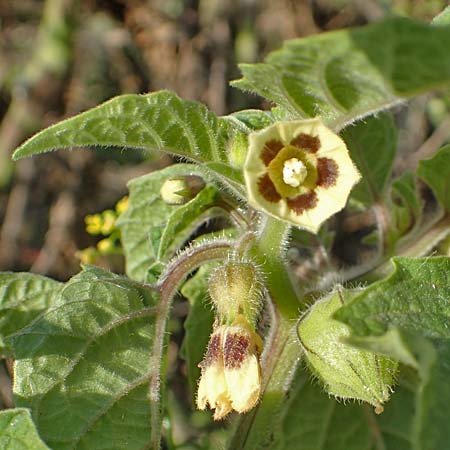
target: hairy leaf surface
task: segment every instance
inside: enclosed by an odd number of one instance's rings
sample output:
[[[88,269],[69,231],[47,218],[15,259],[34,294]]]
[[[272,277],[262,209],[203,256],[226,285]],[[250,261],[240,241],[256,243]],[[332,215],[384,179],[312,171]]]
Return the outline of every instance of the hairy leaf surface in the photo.
[[[209,185],[192,200],[183,205],[169,205],[162,200],[160,193],[161,186],[168,178],[190,175],[198,175],[207,181],[210,179],[204,171],[191,164],[176,164],[133,180],[129,183],[130,195],[128,208],[120,217],[116,225],[121,229],[122,242],[126,259],[127,274],[133,279],[145,281],[148,269],[154,264],[164,264],[172,256],[178,245],[185,241],[201,223],[216,215],[224,214],[222,210],[215,208],[211,209],[215,202],[217,190],[213,185]]]
[[[159,430],[150,427],[149,383],[155,378],[155,361],[150,357],[153,343],[156,295],[149,289],[127,279],[96,268],[88,268],[68,282],[62,291],[58,305],[48,311],[19,333],[10,338],[8,343],[14,348],[16,357],[14,393],[18,405],[30,408],[40,434],[45,441],[53,450],[140,449],[147,447]]]
[[[397,131],[392,116],[387,113],[380,113],[357,122],[344,130],[342,136],[348,147],[352,159],[356,164],[362,176],[361,180],[355,187],[352,193],[353,197],[364,204],[369,206],[381,199],[385,192],[391,174],[392,166],[395,156],[397,148]]]
[[[449,175],[450,161],[450,145],[447,145],[442,148],[430,159],[421,161],[418,168],[417,173],[431,188],[437,199],[444,209],[448,212],[450,212],[450,179]]]
[[[56,281],[39,275],[28,273],[19,273],[5,272],[0,274],[0,353],[5,350],[4,345],[4,339],[10,335],[18,331],[30,323],[48,308],[55,304],[59,293],[63,284]]]
[[[0,448],[3,450],[50,450],[41,440],[37,432],[28,409],[22,408],[17,408],[15,409],[5,410],[0,412]]]
[[[19,147],[14,154],[14,159],[19,159],[24,157],[57,149],[78,146],[110,146],[127,147],[168,152],[201,163],[216,163],[213,170],[230,179],[232,183],[239,183],[241,179],[240,173],[232,169],[228,164],[227,149],[228,140],[233,133],[232,122],[217,117],[202,104],[181,99],[172,92],[160,91],[155,93],[144,95],[129,94],[116,97],[94,108],[56,124],[36,134]]]
[[[447,86],[450,82],[450,56],[448,50],[450,43],[450,26],[432,26],[401,18],[392,18],[363,27],[331,32],[305,38],[286,41],[281,49],[270,54],[263,64],[244,64],[240,66],[244,78],[233,83],[236,87],[256,93],[285,108],[297,117],[309,117],[320,116],[330,125],[339,129],[355,119],[388,107],[403,99],[440,86]]]
[[[382,448],[386,450],[413,450],[409,431],[412,419],[413,396],[411,391],[403,386],[397,388],[391,399],[385,406],[385,411],[379,417],[374,413],[373,408],[368,405],[361,405],[355,402],[341,403],[329,397],[321,390],[317,384],[307,380],[300,380],[296,387],[284,413],[279,431],[276,435],[276,441],[275,450],[377,450]]]
[[[398,257],[392,259],[394,266],[394,273],[386,279],[371,285],[352,301],[337,311],[335,318],[343,321],[349,325],[357,335],[383,334],[391,326],[397,326],[412,333],[417,333],[434,338],[450,339],[450,257],[435,257],[411,259]]]

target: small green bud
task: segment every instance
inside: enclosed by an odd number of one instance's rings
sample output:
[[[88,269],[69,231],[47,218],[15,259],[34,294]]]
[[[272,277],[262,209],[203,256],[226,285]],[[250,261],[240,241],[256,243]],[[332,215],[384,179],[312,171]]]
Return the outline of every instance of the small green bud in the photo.
[[[201,177],[193,175],[188,175],[167,179],[160,188],[160,194],[164,202],[170,205],[181,205],[186,203],[192,199],[204,188],[205,184]]]
[[[339,292],[335,292],[315,303],[299,322],[297,330],[301,345],[305,353],[307,361],[312,370],[323,382],[328,393],[341,398],[350,398],[364,401],[374,406],[376,413],[381,413],[383,409],[382,404],[386,402],[389,398],[397,366],[396,362],[388,358],[366,350],[362,350],[349,345],[344,340],[350,336],[350,330],[345,324],[333,319],[333,315],[344,303],[342,297]]]
[[[230,142],[229,149],[228,158],[231,166],[237,169],[241,169],[244,165],[248,150],[248,140],[246,135],[242,133],[238,132],[232,137]]]
[[[209,293],[221,322],[227,324],[234,322],[239,314],[242,314],[249,323],[255,326],[259,313],[261,302],[263,286],[255,265],[249,262],[240,262],[228,261],[223,265],[214,270],[209,279]]]

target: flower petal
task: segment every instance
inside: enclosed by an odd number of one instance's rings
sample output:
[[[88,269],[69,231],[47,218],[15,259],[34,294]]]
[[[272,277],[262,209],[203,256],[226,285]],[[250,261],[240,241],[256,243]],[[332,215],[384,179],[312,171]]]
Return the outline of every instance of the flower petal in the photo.
[[[249,134],[249,149],[244,167],[244,172],[249,204],[273,216],[287,221],[306,230],[316,233],[324,221],[344,207],[352,187],[359,181],[360,176],[348,153],[347,147],[341,138],[321,122],[320,118],[298,121],[278,122],[268,128]],[[312,176],[308,176],[300,187],[280,186],[284,181],[282,171],[284,164],[275,164],[287,150],[291,146],[299,148],[310,158],[315,168],[309,170]],[[274,141],[283,143],[285,147],[274,156],[270,155],[271,159],[268,167],[260,156],[267,141],[271,143],[271,148],[275,148]],[[273,183],[262,182],[268,179],[268,172]],[[266,164],[269,159],[266,154]]]
[[[233,409],[240,413],[246,412],[255,406],[259,398],[261,386],[260,368],[258,359],[255,354],[249,354],[244,360],[239,368],[235,369],[229,369],[225,368],[224,372]]]

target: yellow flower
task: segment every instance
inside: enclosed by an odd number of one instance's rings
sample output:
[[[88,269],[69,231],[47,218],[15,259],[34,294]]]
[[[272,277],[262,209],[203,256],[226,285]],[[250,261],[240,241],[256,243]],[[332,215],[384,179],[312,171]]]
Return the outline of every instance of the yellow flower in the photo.
[[[100,234],[101,233],[102,223],[102,219],[100,215],[101,214],[95,214],[91,215],[87,215],[85,218],[86,230],[89,234],[94,235]]]
[[[112,210],[105,210],[102,214],[102,220],[101,233],[106,236],[110,234],[114,231],[115,227],[116,217],[117,219],[116,213]]]
[[[244,176],[250,204],[256,208],[260,209],[273,216],[280,218],[309,231],[316,233],[323,222],[344,207],[352,187],[359,181],[360,175],[349,156],[347,148],[343,140],[323,124],[319,117],[300,121],[280,122],[249,135],[249,149],[244,166]]]
[[[107,254],[111,252],[115,247],[113,242],[108,238],[106,238],[101,240],[97,243],[97,247],[98,251],[102,254]]]
[[[129,204],[129,200],[128,196],[125,196],[117,202],[115,206],[115,210],[119,215],[123,213],[127,210]]]
[[[238,315],[231,326],[223,325],[216,328],[211,336],[206,354],[200,366],[202,370],[198,388],[197,407],[202,410],[209,404],[210,408],[215,410],[214,419],[220,420],[233,410],[243,414],[255,406],[260,395],[261,381],[259,356],[262,346],[261,338],[252,329],[244,316]]]

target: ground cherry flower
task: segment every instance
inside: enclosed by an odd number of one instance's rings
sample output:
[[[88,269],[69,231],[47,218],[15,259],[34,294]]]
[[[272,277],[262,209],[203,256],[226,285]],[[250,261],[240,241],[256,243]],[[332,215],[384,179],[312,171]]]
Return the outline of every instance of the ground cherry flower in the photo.
[[[347,148],[343,140],[323,124],[320,118],[315,118],[298,121],[279,122],[249,135],[249,149],[244,166],[244,175],[250,204],[256,208],[276,217],[287,221],[304,229],[315,233],[324,221],[344,207],[352,187],[359,181],[360,175],[349,156]]]
[[[242,413],[247,411],[254,407],[260,395],[261,383],[259,356],[262,346],[261,338],[252,328],[243,315],[238,315],[231,326],[225,325],[217,326],[213,332],[204,358],[200,365],[202,374],[199,382],[197,400],[197,407],[202,410],[208,406],[214,410],[214,420],[220,420],[233,410]]]

